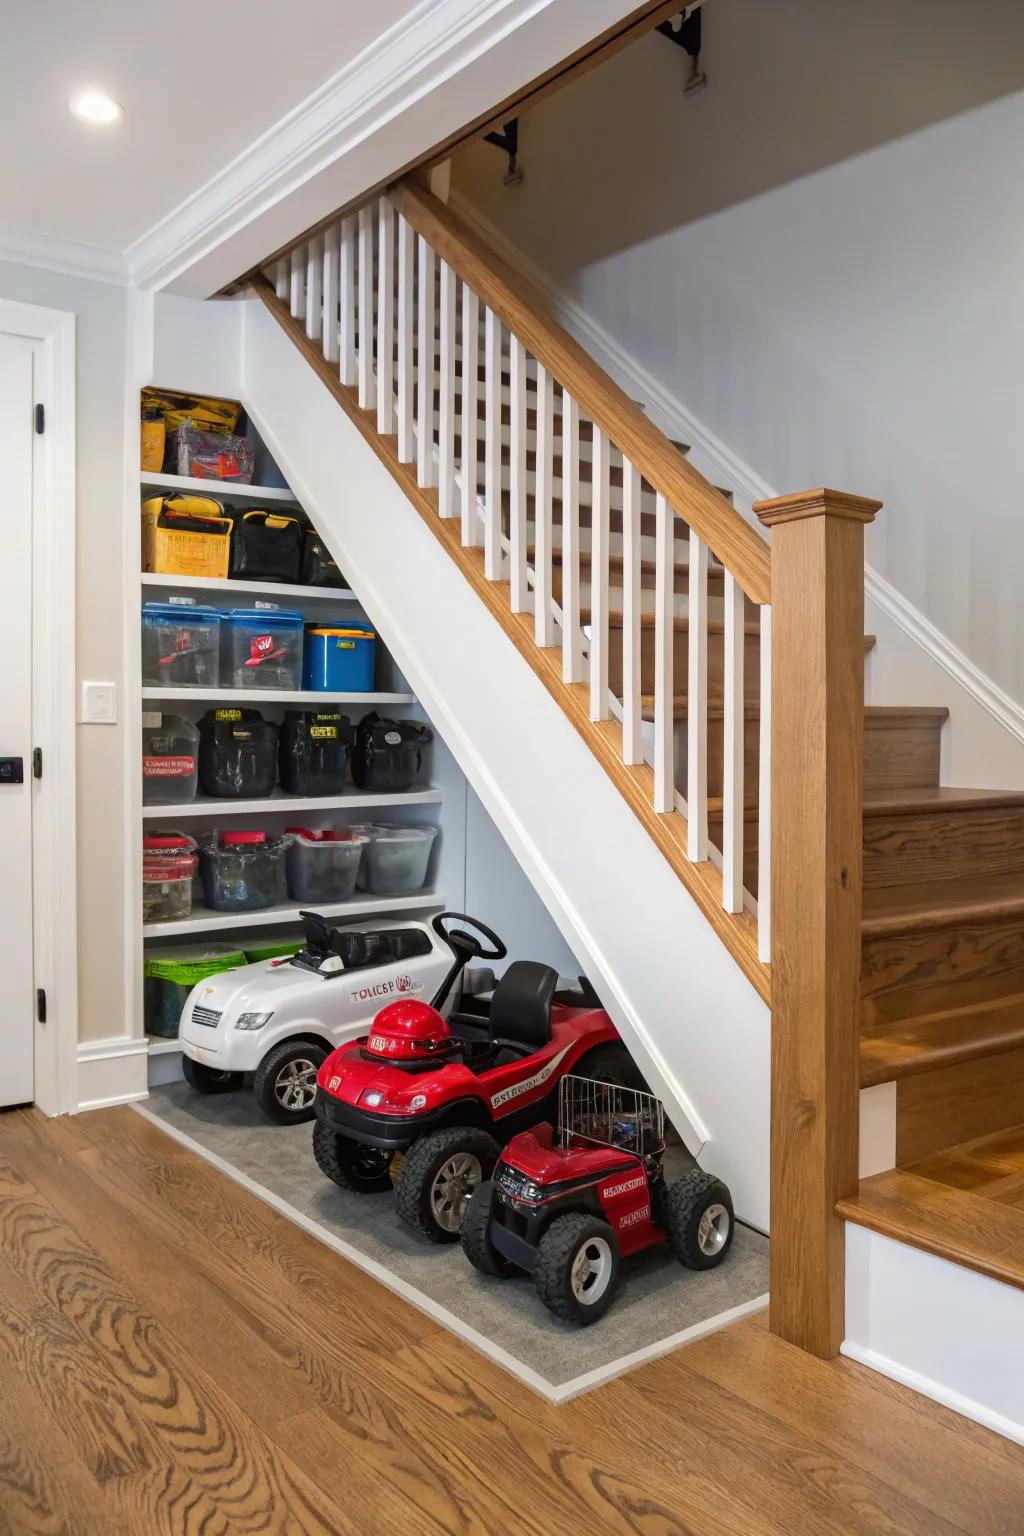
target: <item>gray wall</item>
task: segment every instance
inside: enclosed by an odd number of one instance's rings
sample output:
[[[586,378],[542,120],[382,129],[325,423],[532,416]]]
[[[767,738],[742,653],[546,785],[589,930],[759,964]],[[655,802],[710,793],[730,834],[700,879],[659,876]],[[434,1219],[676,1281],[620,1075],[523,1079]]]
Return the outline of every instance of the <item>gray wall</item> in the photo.
[[[1024,337],[1024,7],[1006,0],[985,0],[969,9],[946,0],[772,0],[709,0],[705,23],[706,92],[683,99],[681,52],[652,35],[533,111],[521,124],[522,186],[504,189],[498,151],[478,143],[456,159],[453,184],[580,303],[615,340],[758,473],[781,491],[828,483],[887,503],[869,537],[869,558],[885,577],[1013,697],[1024,701],[1024,656],[1018,587],[1024,560],[1024,526],[1013,462],[1022,421]]]

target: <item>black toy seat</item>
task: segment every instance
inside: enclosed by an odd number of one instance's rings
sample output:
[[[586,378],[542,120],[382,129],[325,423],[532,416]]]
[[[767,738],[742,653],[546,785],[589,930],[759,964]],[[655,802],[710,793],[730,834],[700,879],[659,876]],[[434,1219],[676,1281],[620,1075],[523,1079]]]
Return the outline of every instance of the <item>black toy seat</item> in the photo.
[[[339,956],[346,971],[386,964],[430,953],[432,945],[430,937],[423,929],[417,928],[364,931],[335,928],[317,913],[302,912],[301,916],[306,940],[305,949],[298,959],[317,968],[323,959],[332,954]]]
[[[551,1035],[551,1008],[558,981],[557,973],[552,967],[533,961],[515,961],[508,967],[495,989],[491,1003],[489,1021],[491,1039],[494,1044],[513,1047],[522,1054],[541,1048],[549,1043]]]

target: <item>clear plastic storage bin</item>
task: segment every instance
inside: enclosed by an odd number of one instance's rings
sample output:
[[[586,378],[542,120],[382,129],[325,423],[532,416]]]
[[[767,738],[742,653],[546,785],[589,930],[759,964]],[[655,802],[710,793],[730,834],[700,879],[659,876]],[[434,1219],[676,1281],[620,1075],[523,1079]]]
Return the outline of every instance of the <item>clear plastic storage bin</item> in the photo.
[[[145,603],[142,610],[142,681],[144,686],[217,687],[220,681],[220,615],[217,610],[188,603]]]
[[[301,686],[303,647],[303,618],[300,613],[278,609],[232,609],[223,615],[221,625],[221,684],[236,688],[269,689],[297,691]]]
[[[346,829],[318,831],[296,828],[287,828],[291,841],[286,857],[288,890],[292,899],[305,902],[336,902],[348,899],[354,892],[361,859],[369,841],[368,837],[359,831]]]
[[[205,904],[213,910],[231,912],[263,910],[286,900],[285,852],[289,840],[285,837],[268,836],[264,831],[240,831],[236,832],[215,832],[200,848],[200,868]]]
[[[196,869],[195,842],[185,834],[157,832],[143,837],[143,922],[147,924],[189,918],[192,910],[192,884]]]
[[[431,853],[438,830],[435,826],[405,826],[394,824],[359,824],[351,827],[351,831],[365,835],[369,840],[364,851],[357,876],[357,888],[372,894],[393,895],[410,893],[421,889],[426,884]]]
[[[142,749],[143,803],[165,805],[184,804],[195,800],[198,780],[199,732],[195,725],[184,717],[156,712],[144,712],[142,718]]]

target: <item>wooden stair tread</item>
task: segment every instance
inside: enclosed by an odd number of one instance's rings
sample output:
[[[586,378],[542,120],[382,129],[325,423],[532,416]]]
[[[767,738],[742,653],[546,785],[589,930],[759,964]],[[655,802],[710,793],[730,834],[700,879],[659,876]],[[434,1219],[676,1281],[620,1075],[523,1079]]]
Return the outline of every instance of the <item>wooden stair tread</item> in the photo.
[[[864,795],[864,817],[881,817],[895,815],[929,814],[936,811],[949,812],[1024,807],[1024,791],[977,789],[952,786],[939,786],[931,788],[892,789]]]
[[[1024,1211],[904,1170],[896,1169],[861,1180],[858,1193],[837,1202],[837,1213],[846,1220],[1018,1288],[1024,1289]]]
[[[1024,873],[1015,873],[924,882],[920,884],[872,888],[864,890],[862,931],[865,939],[922,931],[965,923],[1024,917]]]
[[[1024,1046],[1024,995],[1015,995],[970,1008],[922,1016],[897,1022],[870,1026],[862,1030],[860,1046],[860,1080],[862,1088],[893,1081],[922,1072],[953,1065]]]

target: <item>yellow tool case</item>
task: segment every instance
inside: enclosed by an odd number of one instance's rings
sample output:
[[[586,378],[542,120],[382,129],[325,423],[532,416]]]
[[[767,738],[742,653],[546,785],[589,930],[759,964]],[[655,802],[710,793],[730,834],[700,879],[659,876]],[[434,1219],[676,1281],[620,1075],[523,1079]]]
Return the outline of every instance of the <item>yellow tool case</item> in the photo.
[[[144,571],[182,576],[226,578],[229,572],[232,521],[219,501],[211,497],[179,494],[146,498],[142,504],[142,562]]]

